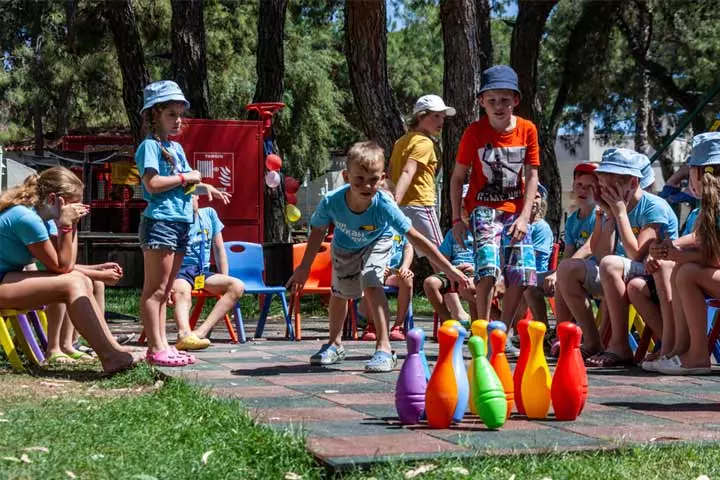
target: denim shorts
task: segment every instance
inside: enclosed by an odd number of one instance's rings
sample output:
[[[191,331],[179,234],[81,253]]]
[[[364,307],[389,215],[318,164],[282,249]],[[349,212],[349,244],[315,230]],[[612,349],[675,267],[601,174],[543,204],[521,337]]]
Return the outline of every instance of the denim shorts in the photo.
[[[139,238],[142,250],[149,250],[162,249],[171,250],[177,252],[185,252],[188,243],[190,223],[157,220],[142,216],[139,229]]]

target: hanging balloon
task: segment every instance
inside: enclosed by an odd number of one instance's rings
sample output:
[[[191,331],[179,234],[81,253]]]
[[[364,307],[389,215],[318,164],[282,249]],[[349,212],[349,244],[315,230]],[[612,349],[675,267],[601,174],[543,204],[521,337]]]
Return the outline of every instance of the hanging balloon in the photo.
[[[286,191],[285,195],[286,201],[288,204],[297,205],[297,196],[295,193],[291,193]]]
[[[269,154],[266,158],[266,168],[271,171],[277,171],[281,169],[282,165],[282,159],[278,155],[274,154]]]
[[[280,174],[276,171],[270,171],[265,174],[265,181],[267,186],[273,189],[277,188],[280,184],[281,179],[280,178]]]
[[[300,219],[301,215],[300,211],[295,205],[291,204],[287,204],[286,207],[286,217],[288,221],[292,223],[296,222]]]
[[[296,179],[292,177],[286,176],[284,180],[285,191],[289,193],[295,193],[298,191],[300,186],[300,182]]]

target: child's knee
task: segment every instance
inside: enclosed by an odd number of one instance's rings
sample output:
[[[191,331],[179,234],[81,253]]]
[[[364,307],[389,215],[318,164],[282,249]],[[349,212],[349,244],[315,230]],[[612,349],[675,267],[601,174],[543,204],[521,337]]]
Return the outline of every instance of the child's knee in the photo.
[[[646,292],[645,288],[648,283],[643,279],[638,277],[629,281],[627,285],[627,292],[628,296],[632,302],[642,298],[643,296],[648,297],[650,292]]]
[[[607,256],[602,259],[599,266],[600,272],[601,277],[618,277],[622,278],[624,271],[624,262],[622,257],[611,255],[612,256]]]
[[[68,295],[72,297],[85,296],[91,296],[93,292],[93,287],[92,282],[89,277],[78,271],[72,271],[64,275],[67,282],[65,286]]]
[[[244,283],[237,279],[232,279],[228,287],[227,292],[237,299],[239,299],[244,294],[245,288]]]
[[[693,263],[682,263],[676,270],[676,280],[678,285],[685,285],[689,284],[694,283],[694,279],[702,268],[700,265]]]

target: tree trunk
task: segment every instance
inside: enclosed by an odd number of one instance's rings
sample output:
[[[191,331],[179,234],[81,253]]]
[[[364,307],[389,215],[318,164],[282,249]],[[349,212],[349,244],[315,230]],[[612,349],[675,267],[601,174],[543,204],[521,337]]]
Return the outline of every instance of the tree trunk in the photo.
[[[257,73],[257,82],[253,102],[282,102],[284,92],[284,27],[288,0],[261,0],[258,19],[258,40],[256,69]],[[264,186],[264,242],[271,244],[290,242],[291,236],[291,230],[285,218],[286,203],[282,186],[274,189]],[[265,153],[278,153],[277,145],[272,141],[272,152]]]
[[[43,103],[44,95],[42,91],[42,86],[46,72],[43,63],[43,54],[42,52],[44,39],[42,32],[42,23],[43,9],[42,5],[36,5],[34,18],[32,25],[32,37],[34,44],[34,56],[31,68],[34,78],[37,83],[34,92],[32,105],[33,113],[34,141],[34,152],[36,156],[44,156],[44,140],[43,117],[45,110]]]
[[[172,8],[172,68],[174,78],[185,94],[191,105],[190,109],[196,118],[210,118],[209,105],[209,92],[206,57],[206,44],[204,20],[204,0],[171,0]]]
[[[518,75],[522,99],[517,111],[518,115],[533,121],[538,129],[541,164],[539,171],[540,182],[548,189],[548,210],[545,217],[557,237],[561,221],[562,211],[562,186],[554,146],[554,137],[543,121],[541,105],[537,97],[537,70],[541,39],[547,19],[558,0],[519,0],[518,5],[518,13],[511,40],[511,64]]]
[[[111,29],[119,63],[121,68],[123,81],[123,99],[134,139],[137,145],[142,141],[142,118],[140,112],[143,105],[143,89],[149,82],[149,76],[145,65],[144,54],[131,0],[115,0],[106,4],[105,15]]]
[[[477,36],[479,47],[479,58],[480,72],[493,65],[493,47],[491,31],[491,6],[489,0],[476,0],[476,14]]]
[[[360,123],[365,134],[380,145],[385,150],[386,156],[390,155],[394,143],[405,131],[400,112],[392,93],[388,78],[386,49],[387,45],[386,18],[386,9],[385,0],[352,0],[345,2],[345,45],[351,86],[360,117]]]
[[[650,147],[648,137],[649,124],[650,120],[650,90],[649,79],[644,70],[640,69],[638,73],[638,87],[639,94],[636,100],[637,105],[635,115],[635,128],[634,147],[636,151],[649,156]]]
[[[68,134],[68,130],[70,106],[72,102],[72,97],[73,79],[69,79],[59,87],[58,92],[57,113],[55,130],[58,137]],[[75,50],[76,40],[76,28],[77,0],[66,0],[65,4],[66,18],[66,46],[68,53],[70,59],[75,59],[76,49]]]
[[[256,59],[257,83],[253,102],[279,102],[283,101],[284,85],[284,27],[288,0],[261,0],[259,5],[258,28],[258,43]]]
[[[459,143],[464,131],[471,122],[478,120],[479,106],[476,96],[480,86],[481,57],[476,27],[490,22],[477,18],[474,0],[442,0],[440,6],[440,14],[444,46],[444,66],[443,89],[444,100],[458,111],[455,117],[449,118],[444,127],[442,138],[443,151],[442,156],[442,166],[443,172],[441,225],[444,230],[451,228],[450,176],[454,166]]]
[[[658,152],[664,144],[667,137],[660,135],[654,126],[660,123],[651,109],[649,110],[648,135],[649,145]],[[664,180],[667,180],[675,171],[673,159],[668,149],[666,149],[658,156],[657,160],[661,167],[661,170]]]

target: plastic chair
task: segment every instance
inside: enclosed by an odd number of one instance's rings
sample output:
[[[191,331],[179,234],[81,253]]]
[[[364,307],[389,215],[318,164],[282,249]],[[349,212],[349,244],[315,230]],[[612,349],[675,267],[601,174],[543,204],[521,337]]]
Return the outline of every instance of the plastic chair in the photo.
[[[264,328],[273,295],[277,295],[281,300],[286,326],[286,337],[291,340],[295,340],[295,330],[292,325],[288,309],[285,286],[266,286],[263,276],[264,270],[264,257],[262,245],[253,243],[236,241],[224,243],[228,259],[230,275],[242,281],[245,286],[245,294],[252,294],[265,295],[265,297],[256,328],[254,338],[261,338]],[[242,315],[238,304],[236,308],[236,319],[238,323],[238,328],[242,329]]]
[[[648,351],[654,351],[659,346],[659,342],[651,328],[646,325],[634,307],[630,304],[628,319],[628,342],[632,351],[634,352],[634,359],[635,363],[640,363],[645,357]],[[602,309],[599,309],[596,318],[596,325],[599,325],[602,341],[605,348],[608,346],[612,332],[610,322],[603,322],[602,313]]]
[[[358,308],[358,300],[352,300],[352,308],[344,326],[344,335],[349,338],[358,339],[357,319],[359,315]],[[414,318],[412,300],[412,298],[409,303],[404,322],[403,328],[406,333],[411,329],[414,328]],[[386,295],[390,294],[397,295],[399,291],[399,287],[384,285],[384,291]]]
[[[22,350],[26,357],[38,365],[42,364],[45,361],[44,350],[35,338],[36,333],[40,338],[44,337],[44,331],[42,335],[37,330],[38,326],[43,327],[38,320],[38,325],[31,324],[27,317],[32,310],[1,309],[0,312],[0,344],[4,350],[9,361],[14,370],[21,372],[25,370],[23,363],[18,353],[16,345]],[[11,337],[9,327],[12,327],[13,334]],[[48,342],[45,338],[45,346]]]
[[[709,299],[706,301],[707,305],[707,320],[708,342],[708,348],[709,354],[713,355],[716,361],[720,363],[720,341],[718,340],[720,336],[720,321],[718,321],[718,315],[720,312],[720,300],[716,299]]]

